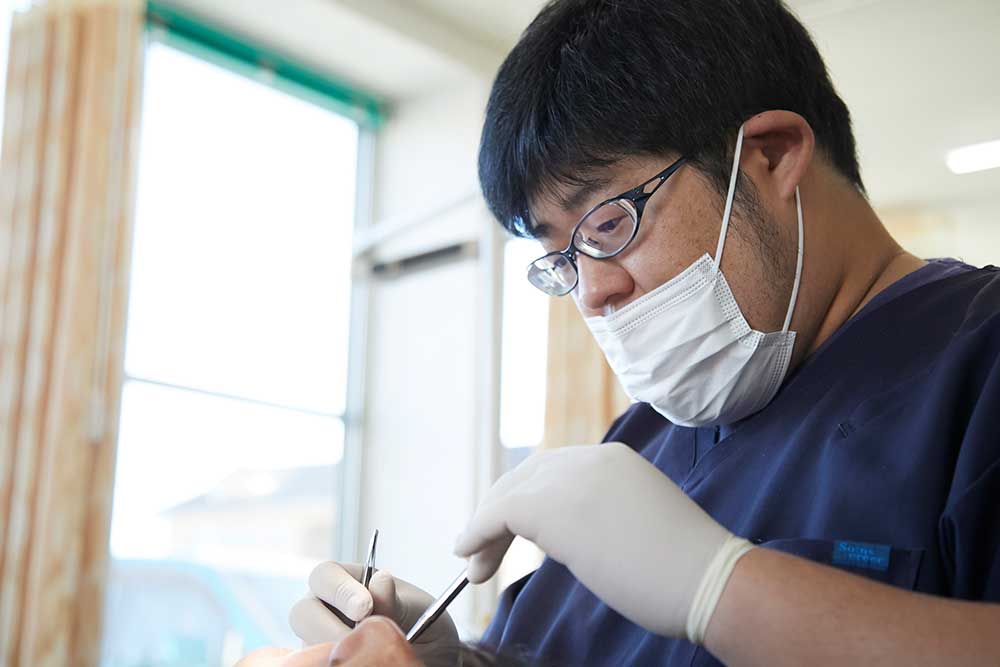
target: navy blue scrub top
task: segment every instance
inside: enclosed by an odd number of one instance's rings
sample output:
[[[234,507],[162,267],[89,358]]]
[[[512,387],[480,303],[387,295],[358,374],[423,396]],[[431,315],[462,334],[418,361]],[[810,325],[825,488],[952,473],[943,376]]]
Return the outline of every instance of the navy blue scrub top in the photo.
[[[728,429],[677,427],[643,403],[635,404],[615,422],[604,440],[625,442],[651,461],[721,524],[761,546],[783,551],[909,590],[971,600],[1000,601],[1000,268],[977,269],[953,260],[935,260],[888,287],[839,330],[787,379],[774,400],[763,410]],[[686,641],[651,634],[606,606],[560,564],[547,558],[539,569],[506,589],[482,644],[536,657],[541,665],[720,665],[707,651]]]

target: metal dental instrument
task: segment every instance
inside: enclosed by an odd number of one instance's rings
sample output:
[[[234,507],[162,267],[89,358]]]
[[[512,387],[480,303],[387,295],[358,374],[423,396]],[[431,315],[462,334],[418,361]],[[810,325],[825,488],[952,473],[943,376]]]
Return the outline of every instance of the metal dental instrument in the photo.
[[[367,557],[364,566],[360,582],[367,589],[369,586],[374,570],[375,557],[379,532],[376,528],[372,535]],[[332,605],[321,599],[320,602],[350,628],[354,628],[356,623]]]
[[[362,585],[367,589],[369,586],[374,570],[374,566],[377,543],[379,532],[377,528],[373,532],[371,539],[367,558],[365,563],[361,581]]]
[[[450,584],[443,594],[434,601],[409,630],[406,636],[407,642],[414,643],[426,629],[443,614],[447,607],[459,594],[469,582],[466,569]]]

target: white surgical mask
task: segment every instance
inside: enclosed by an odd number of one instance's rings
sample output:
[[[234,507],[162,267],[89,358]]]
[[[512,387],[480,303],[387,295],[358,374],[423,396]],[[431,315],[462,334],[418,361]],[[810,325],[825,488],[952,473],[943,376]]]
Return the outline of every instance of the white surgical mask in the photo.
[[[798,257],[792,292],[783,327],[779,332],[765,333],[753,329],[743,315],[720,268],[735,191],[743,138],[742,125],[739,131],[721,231],[714,260],[707,253],[670,281],[609,315],[584,319],[630,398],[648,403],[659,413],[679,426],[701,426],[733,423],[762,409],[773,398],[786,374],[797,334],[789,329],[800,285],[803,251],[803,230],[802,213],[798,187],[795,192],[798,221]]]

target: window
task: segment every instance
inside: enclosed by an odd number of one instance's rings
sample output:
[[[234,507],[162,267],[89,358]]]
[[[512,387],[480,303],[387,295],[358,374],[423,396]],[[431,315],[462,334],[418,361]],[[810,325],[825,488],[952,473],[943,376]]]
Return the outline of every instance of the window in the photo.
[[[501,363],[501,397],[500,438],[505,450],[510,468],[541,442],[544,430],[548,337],[548,310],[549,298],[531,285],[526,278],[527,265],[542,253],[537,242],[526,239],[510,239],[505,243],[503,290],[503,321]]]
[[[355,212],[359,126],[352,120],[153,40],[148,47],[127,344],[111,536],[112,569],[109,583],[102,664],[108,667],[193,667],[230,665],[248,651],[263,645],[297,646],[286,617],[315,561],[334,557],[339,518],[348,348],[351,246]]]
[[[550,298],[531,285],[526,279],[527,265],[543,253],[538,242],[525,239],[510,239],[505,243],[503,287],[503,322],[501,360],[500,438],[504,454],[503,466],[508,471],[527,458],[542,441],[544,431],[546,392],[548,337],[548,310]],[[518,537],[507,552],[498,574],[498,586],[502,590],[539,566],[543,557],[542,552],[530,542]]]

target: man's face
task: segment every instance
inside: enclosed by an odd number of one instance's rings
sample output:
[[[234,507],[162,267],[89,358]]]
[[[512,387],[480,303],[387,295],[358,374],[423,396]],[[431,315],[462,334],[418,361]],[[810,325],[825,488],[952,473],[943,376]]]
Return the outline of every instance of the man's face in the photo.
[[[667,282],[706,253],[715,256],[725,199],[692,167],[686,163],[657,190],[647,203],[635,239],[620,255],[599,261],[577,253],[579,283],[571,294],[584,317],[607,315]],[[752,220],[740,208],[733,208],[721,268],[750,326],[766,332],[780,329],[788,303],[794,268],[795,238],[769,215],[767,197],[761,197],[761,209]],[[578,193],[578,187],[560,185],[536,198],[531,210],[534,221],[547,227],[546,237],[540,240],[545,252],[565,249],[575,224],[593,205],[637,186],[667,166],[676,156],[661,158],[634,158],[621,161],[601,174],[606,183],[568,208],[563,205]],[[736,189],[748,187],[742,174]]]

